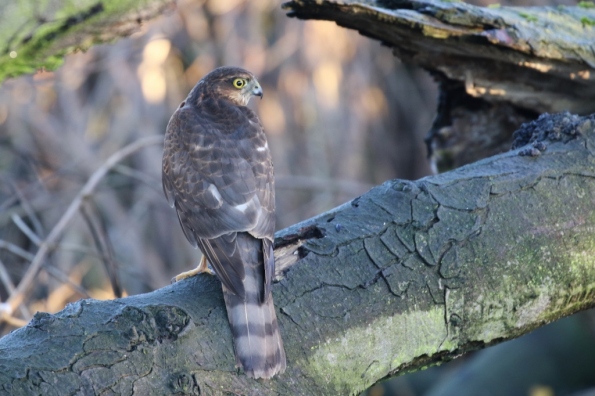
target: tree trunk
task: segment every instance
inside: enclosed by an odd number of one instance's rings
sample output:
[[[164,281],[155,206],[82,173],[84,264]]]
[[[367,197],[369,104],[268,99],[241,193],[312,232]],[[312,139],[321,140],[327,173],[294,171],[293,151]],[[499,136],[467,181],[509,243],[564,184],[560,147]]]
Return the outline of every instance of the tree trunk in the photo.
[[[278,276],[273,291],[288,359],[288,371],[269,381],[253,380],[235,371],[231,337],[219,282],[213,277],[205,274],[149,293],[111,301],[82,300],[53,315],[39,312],[29,325],[0,339],[0,393],[13,395],[116,394],[227,394],[250,395],[275,394],[356,394],[388,376],[455,358],[466,352],[520,336],[544,324],[595,305],[595,118],[559,114],[525,125],[516,135],[520,148],[447,173],[413,182],[391,180],[354,200],[317,217],[279,232],[276,241]]]
[[[479,7],[460,2],[443,2],[432,0],[405,0],[397,1],[375,0],[363,2],[355,0],[295,0],[284,4],[290,16],[306,19],[321,19],[335,21],[338,25],[355,30],[392,48],[395,54],[405,62],[417,65],[431,72],[440,85],[438,113],[426,140],[439,170],[449,170],[507,150],[512,140],[512,134],[522,123],[535,119],[541,113],[567,111],[583,115],[595,112],[595,7],[592,2],[582,2],[576,7]]]

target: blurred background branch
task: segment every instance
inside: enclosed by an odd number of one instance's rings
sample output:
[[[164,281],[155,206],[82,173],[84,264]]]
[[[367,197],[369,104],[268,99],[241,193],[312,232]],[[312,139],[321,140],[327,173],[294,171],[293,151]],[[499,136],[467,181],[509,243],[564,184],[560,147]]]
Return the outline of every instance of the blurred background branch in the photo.
[[[145,146],[157,144],[162,142],[162,136],[152,136],[141,139],[123,148],[110,156],[102,166],[94,172],[78,194],[77,194],[60,219],[52,229],[45,240],[42,241],[38,236],[34,235],[31,231],[18,216],[13,214],[12,218],[15,223],[24,234],[39,247],[36,253],[17,287],[9,296],[8,300],[2,304],[2,314],[0,317],[0,321],[11,315],[18,306],[20,306],[36,279],[39,271],[46,257],[50,252],[52,247],[58,240],[76,213],[84,203],[84,201],[90,198],[98,184],[113,166],[127,157]],[[114,288],[119,292],[119,286]]]

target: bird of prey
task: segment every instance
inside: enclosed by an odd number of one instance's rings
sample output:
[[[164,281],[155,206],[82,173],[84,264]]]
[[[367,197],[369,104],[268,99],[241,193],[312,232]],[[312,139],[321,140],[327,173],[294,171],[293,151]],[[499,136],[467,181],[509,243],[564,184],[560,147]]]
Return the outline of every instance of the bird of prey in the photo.
[[[248,375],[255,378],[270,378],[286,369],[286,357],[278,326],[271,293],[271,285],[274,272],[273,239],[275,224],[275,199],[273,166],[265,134],[257,115],[246,106],[252,96],[263,96],[262,88],[252,73],[237,67],[221,67],[212,71],[199,81],[171,117],[166,130],[162,168],[163,189],[168,201],[176,210],[183,232],[190,243],[204,254],[197,269],[178,275],[176,281],[208,270],[207,260],[221,283],[235,347],[236,363]]]

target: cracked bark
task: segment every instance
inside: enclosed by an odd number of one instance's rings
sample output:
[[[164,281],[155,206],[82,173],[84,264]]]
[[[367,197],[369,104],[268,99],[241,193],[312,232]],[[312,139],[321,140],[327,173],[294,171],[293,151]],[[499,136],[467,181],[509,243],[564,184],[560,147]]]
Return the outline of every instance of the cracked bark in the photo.
[[[436,118],[427,138],[427,143],[434,151],[434,160],[441,171],[452,169],[507,150],[512,140],[512,134],[523,122],[532,121],[541,113],[566,111],[584,115],[595,112],[595,9],[587,1],[576,7],[479,7],[461,2],[429,0],[294,0],[284,4],[289,16],[305,19],[318,19],[334,21],[340,26],[353,29],[392,48],[395,55],[405,62],[419,66],[429,71],[439,83],[440,93]]]
[[[562,114],[543,117],[516,132],[517,149],[447,173],[414,181],[391,180],[354,200],[328,212],[277,233],[276,248],[278,272],[273,291],[288,358],[288,370],[271,381],[256,381],[235,372],[231,338],[220,287],[214,276],[202,275],[149,293],[111,301],[82,300],[54,315],[38,313],[29,325],[0,339],[0,393],[13,395],[164,394],[227,394],[250,395],[275,394],[356,394],[383,378],[448,360],[475,349],[520,336],[544,324],[595,305],[595,119]]]

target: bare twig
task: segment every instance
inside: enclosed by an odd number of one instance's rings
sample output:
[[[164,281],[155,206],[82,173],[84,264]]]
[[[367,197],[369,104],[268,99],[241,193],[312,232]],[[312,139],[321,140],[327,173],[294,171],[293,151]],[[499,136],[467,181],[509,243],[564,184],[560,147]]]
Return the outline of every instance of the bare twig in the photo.
[[[2,260],[0,260],[0,280],[5,287],[8,292],[11,293],[15,290],[15,287]]]
[[[42,241],[35,232],[28,227],[28,226],[20,216],[16,214],[14,214],[10,217],[17,226],[35,245],[40,246],[42,243]],[[63,283],[67,283],[77,291],[83,290],[82,294],[85,296],[89,295],[79,286],[70,281],[70,279],[60,270],[54,267],[46,260],[43,266],[49,274],[53,276]],[[30,261],[33,261],[36,257],[29,253],[27,254],[33,258],[26,258]],[[10,295],[15,293],[14,287],[9,291]],[[21,303],[18,307],[22,308],[25,306]]]
[[[67,251],[71,252],[80,253],[96,257],[101,258],[99,254],[94,250],[85,246],[72,243],[61,243],[59,244],[54,244],[50,247],[55,250]]]
[[[114,259],[114,253],[104,223],[99,219],[100,226],[96,225],[87,209],[85,204],[80,206],[80,211],[90,231],[98,252],[99,252],[107,272],[115,296],[119,298],[122,297],[122,291],[117,272],[117,264]]]
[[[93,250],[84,246],[79,245],[75,244],[64,243],[60,244],[52,244],[50,248],[57,250],[67,251],[81,253],[101,258],[100,254]],[[12,243],[4,240],[0,240],[0,248],[8,251],[16,255],[29,261],[33,260],[35,256],[31,253]]]
[[[23,209],[27,215],[32,224],[35,231],[36,235],[41,236],[44,234],[42,224],[29,201],[20,190],[17,186],[12,180],[8,179],[11,185],[13,190],[21,203]]]
[[[0,259],[0,280],[4,285],[8,293],[13,293],[15,287],[5,266],[3,262]],[[27,321],[31,319],[31,315],[29,310],[25,305],[21,305],[19,308],[23,316]]]
[[[121,164],[119,164],[114,167],[114,171],[126,176],[137,180],[143,183],[160,194],[162,194],[162,188],[160,179],[150,175],[145,172],[140,171]]]
[[[116,261],[113,246],[109,237],[108,231],[104,220],[100,217],[98,217],[99,224],[103,237],[103,241],[106,252],[109,259],[107,269],[110,280],[114,294],[117,298],[121,298],[123,296],[123,292],[119,276],[118,275],[118,262]]]
[[[4,240],[0,240],[0,249],[3,249],[8,251],[16,255],[29,261],[31,261],[34,259],[34,255],[31,253],[14,244]]]
[[[35,233],[24,221],[19,215],[15,214],[14,213],[11,217],[11,218],[14,223],[35,245],[40,246],[42,242],[40,238]]]
[[[83,288],[75,283],[60,269],[46,263],[43,267],[47,273],[62,282],[67,284],[76,291],[86,298],[90,297],[87,291]],[[0,249],[4,249],[28,261],[32,261],[35,257],[32,253],[28,252],[16,245],[0,239]],[[9,293],[13,293],[15,287],[6,286]],[[27,313],[25,316],[30,317],[25,305],[21,305],[20,307],[25,309]],[[62,249],[65,245],[59,245]],[[0,266],[4,266],[2,262],[0,262]],[[0,271],[2,271],[1,267]],[[4,279],[2,279],[3,283]]]
[[[58,222],[53,228],[45,240],[41,243],[40,247],[27,271],[16,289],[10,296],[6,303],[2,306],[0,319],[0,323],[5,320],[14,309],[20,305],[33,282],[53,244],[58,240],[65,228],[77,212],[82,202],[93,192],[97,185],[110,169],[122,160],[140,149],[150,145],[160,144],[163,140],[163,136],[152,136],[150,137],[142,138],[111,155],[102,166],[93,173],[81,190],[76,196]]]

